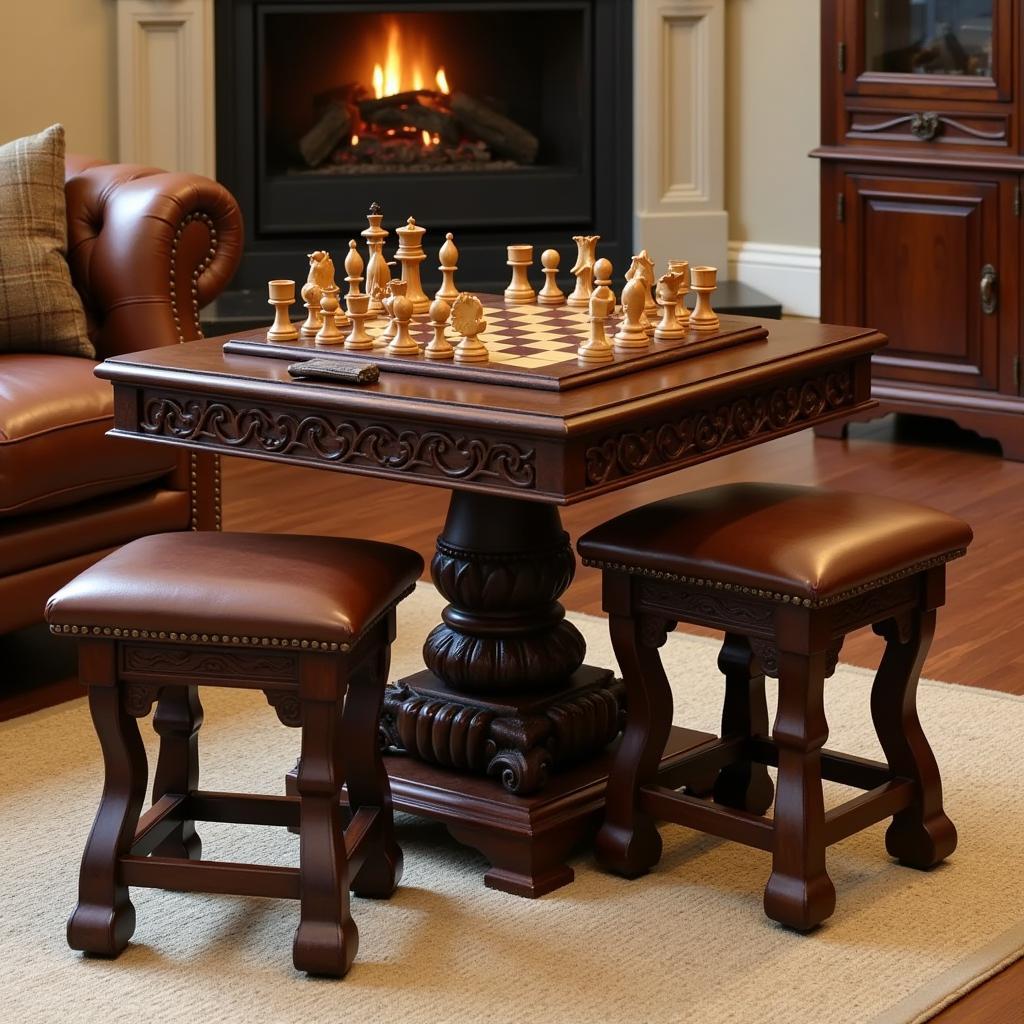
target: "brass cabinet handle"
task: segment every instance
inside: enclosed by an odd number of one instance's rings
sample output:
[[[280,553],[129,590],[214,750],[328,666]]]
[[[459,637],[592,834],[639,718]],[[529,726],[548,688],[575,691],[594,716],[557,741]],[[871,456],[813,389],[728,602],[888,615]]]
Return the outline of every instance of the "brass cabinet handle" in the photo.
[[[938,114],[934,112],[914,113],[911,122],[910,129],[913,136],[921,141],[931,141],[936,137],[940,124]]]
[[[980,282],[980,292],[982,312],[986,315],[993,315],[998,307],[997,280],[997,272],[994,266],[990,264],[983,266]]]

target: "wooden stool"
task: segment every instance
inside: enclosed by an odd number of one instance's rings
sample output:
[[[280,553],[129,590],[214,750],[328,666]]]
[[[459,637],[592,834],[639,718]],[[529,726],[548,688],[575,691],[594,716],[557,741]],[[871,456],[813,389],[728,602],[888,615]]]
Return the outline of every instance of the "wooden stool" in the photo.
[[[299,899],[300,917],[292,951],[295,968],[314,974],[344,976],[357,952],[358,938],[348,907],[348,888],[360,896],[387,898],[401,876],[402,856],[394,837],[390,791],[379,748],[377,723],[395,630],[395,605],[411,590],[423,567],[418,554],[381,543],[318,537],[176,532],[137,539],[91,567],[56,594],[46,608],[51,632],[79,637],[80,681],[88,687],[90,711],[104,755],[105,777],[102,797],[81,865],[78,903],[68,922],[68,944],[89,953],[117,957],[136,928],[129,886]],[[197,735],[203,718],[197,685],[261,689],[284,725],[302,729],[297,798],[200,791]],[[300,868],[203,861],[196,820],[299,827]],[[154,723],[160,742],[150,810],[139,820],[147,782],[147,760],[136,719],[146,716],[158,700]],[[346,783],[351,817],[346,828],[339,800]]]
[[[886,849],[904,865],[929,869],[955,850],[956,830],[943,812],[939,771],[916,714],[916,687],[944,595],[945,562],[963,554],[973,535],[965,523],[939,512],[885,498],[789,486],[736,484],[659,501],[625,514],[587,533],[577,545],[585,563],[603,569],[603,601],[627,692],[627,726],[609,778],[605,820],[596,842],[600,863],[625,876],[639,876],[659,861],[662,846],[654,820],[663,819],[772,852],[773,863],[763,902],[767,916],[795,929],[810,930],[834,912],[835,892],[825,866],[825,847],[886,818],[894,818],[886,834]],[[719,665],[727,680],[720,738],[693,752],[691,778],[713,778],[712,801],[657,785],[657,768],[672,722],[673,700],[657,649],[680,620],[725,631]],[[887,644],[871,693],[871,715],[887,765],[823,749],[828,733],[823,700],[824,680],[834,672],[844,635],[869,625]],[[826,813],[823,805],[822,778],[868,791]],[[778,711],[769,739],[764,674],[779,678]],[[779,767],[774,819],[762,816],[772,803],[773,789],[766,765]]]

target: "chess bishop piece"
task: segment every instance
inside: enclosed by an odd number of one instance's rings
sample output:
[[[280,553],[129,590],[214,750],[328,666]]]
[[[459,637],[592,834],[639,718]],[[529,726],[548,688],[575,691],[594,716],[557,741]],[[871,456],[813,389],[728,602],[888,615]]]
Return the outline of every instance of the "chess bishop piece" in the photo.
[[[387,348],[387,354],[391,356],[417,356],[421,353],[419,346],[413,338],[410,332],[410,324],[414,310],[413,304],[406,294],[396,293],[391,296],[391,311],[395,321],[395,333]],[[396,284],[401,282],[392,282]]]
[[[369,251],[369,259],[366,269],[366,280],[367,290],[371,296],[370,311],[376,313],[381,311],[380,299],[374,300],[374,288],[379,287],[382,294],[391,278],[389,266],[383,254],[383,245],[390,232],[381,227],[382,213],[380,205],[375,202],[371,204],[367,218],[369,226],[361,232],[361,236],[366,239]]]
[[[483,316],[483,306],[477,296],[462,292],[451,307],[452,325],[460,337],[454,353],[455,362],[483,362],[489,360],[489,353],[485,345],[479,341],[478,335],[486,329],[486,321]]]
[[[395,229],[401,243],[395,254],[395,258],[401,265],[401,279],[406,285],[406,297],[412,302],[415,315],[428,312],[431,301],[422,289],[420,274],[420,265],[427,257],[422,245],[422,240],[426,229],[417,225],[414,217],[409,217],[405,226]]]
[[[655,339],[661,341],[676,341],[686,337],[687,331],[678,320],[678,291],[685,274],[669,272],[658,279],[656,292],[657,302],[662,312],[661,319],[654,331]]]
[[[557,278],[561,257],[557,250],[547,249],[542,253],[541,260],[545,282],[537,297],[537,303],[554,306],[566,304],[566,294],[558,287]]]
[[[644,276],[637,274],[624,287],[621,297],[623,312],[623,318],[614,337],[614,350],[622,352],[633,352],[649,348],[650,342],[647,331],[643,324],[645,296],[649,291]]]
[[[454,282],[454,277],[457,267],[459,252],[453,240],[453,233],[447,232],[446,239],[439,251],[439,270],[442,276],[442,285],[435,294],[435,299],[440,299],[450,304],[458,298],[459,292]]]
[[[350,239],[348,245],[349,250],[344,261],[344,268],[346,272],[345,280],[348,286],[346,297],[360,294],[360,284],[363,280],[364,262],[359,252],[356,239]]]
[[[696,305],[690,316],[689,324],[691,329],[701,332],[709,332],[718,330],[720,326],[720,320],[712,308],[711,301],[711,296],[717,287],[717,268],[706,266],[691,267],[690,273],[692,290],[697,294]]]
[[[433,333],[433,337],[423,352],[426,358],[433,360],[445,360],[453,358],[455,350],[446,337],[445,331],[451,312],[451,307],[448,302],[443,299],[435,299],[431,305],[428,313]]]
[[[506,304],[531,304],[536,298],[536,292],[530,284],[528,277],[528,268],[533,264],[533,245],[508,245],[507,250],[507,265],[512,266],[512,277],[509,286],[503,291]]]
[[[611,361],[614,357],[614,350],[607,337],[605,323],[614,311],[616,304],[614,292],[609,288],[612,272],[612,264],[606,259],[600,259],[594,264],[595,284],[589,302],[589,336],[587,341],[578,348],[578,357],[581,362],[592,363]]]
[[[578,253],[577,261],[571,271],[576,279],[575,289],[565,302],[572,308],[588,309],[590,296],[593,289],[594,269],[597,242],[601,239],[599,235],[592,236],[573,236],[573,241],[577,243]]]
[[[289,311],[295,300],[295,281],[291,280],[277,279],[268,282],[269,303],[274,307],[274,321],[267,333],[267,341],[293,341],[299,338],[299,330],[290,322]]]
[[[345,340],[344,346],[346,350],[363,351],[373,349],[373,337],[366,331],[365,322],[373,315],[369,313],[370,295],[362,293],[349,293],[346,298],[346,302],[349,318],[352,324],[352,330]]]
[[[690,275],[689,264],[687,260],[668,260],[668,270],[672,273],[679,273],[683,275],[678,294],[677,317],[681,324],[685,329],[689,328],[690,311],[685,302],[685,295],[690,291]]]

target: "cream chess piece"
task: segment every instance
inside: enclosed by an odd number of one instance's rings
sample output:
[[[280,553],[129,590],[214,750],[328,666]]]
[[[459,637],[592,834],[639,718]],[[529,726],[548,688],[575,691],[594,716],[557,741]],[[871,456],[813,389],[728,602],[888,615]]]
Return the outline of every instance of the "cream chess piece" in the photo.
[[[537,303],[554,306],[566,304],[566,295],[557,284],[557,278],[561,257],[556,249],[547,249],[542,253],[541,258],[542,269],[545,276],[545,282],[537,297]]]
[[[401,280],[407,285],[406,296],[413,304],[414,314],[427,313],[431,301],[422,289],[420,271],[420,265],[427,257],[422,245],[422,240],[426,230],[417,224],[413,217],[409,217],[405,226],[395,229],[401,243],[394,256],[401,266]]]
[[[455,350],[446,337],[445,332],[448,321],[451,314],[451,305],[443,299],[435,299],[429,309],[428,313],[433,333],[433,337],[424,350],[425,357],[432,360],[445,360],[454,358]]]
[[[346,272],[345,280],[348,286],[346,297],[360,294],[360,283],[364,280],[363,273],[365,265],[355,240],[351,238],[348,244],[349,251],[344,260],[344,268]]]
[[[528,277],[528,268],[533,264],[533,245],[508,245],[507,250],[507,265],[512,267],[512,273],[511,282],[504,292],[504,299],[507,304],[529,304],[534,302],[536,298],[536,292],[530,284]]]
[[[321,263],[321,273],[323,277],[322,292],[320,303],[321,315],[321,326],[315,337],[315,344],[320,345],[330,345],[341,344],[344,340],[344,336],[340,330],[337,321],[337,315],[339,311],[339,305],[338,295],[340,290],[335,282],[333,261],[327,253]]]
[[[391,297],[391,309],[395,322],[395,333],[387,348],[387,354],[391,356],[414,356],[420,354],[420,347],[412,337],[409,326],[414,312],[413,304],[406,294],[396,293]]]
[[[350,294],[346,298],[346,302],[349,318],[352,324],[352,330],[345,340],[344,346],[346,350],[363,351],[373,349],[373,337],[366,331],[365,322],[373,315],[369,311],[370,295],[362,293]]]
[[[489,360],[489,353],[485,345],[479,340],[478,335],[486,329],[486,321],[483,316],[483,305],[475,295],[463,293],[453,302],[451,315],[452,325],[460,337],[454,353],[455,362],[481,362]]]
[[[687,331],[679,321],[677,312],[678,304],[678,290],[684,278],[683,273],[668,273],[659,278],[656,288],[657,302],[662,312],[661,318],[654,331],[655,340],[670,341],[680,340],[686,337]]]
[[[685,297],[690,289],[690,277],[689,262],[685,260],[668,260],[668,272],[684,274],[679,288],[677,310],[677,316],[682,326],[688,329],[690,316],[690,311],[685,302]]]
[[[371,296],[370,312],[380,312],[382,308],[373,297],[375,287],[379,287],[382,293],[391,279],[391,275],[388,263],[383,254],[383,245],[390,232],[381,227],[382,213],[380,205],[375,202],[370,206],[367,218],[370,226],[361,232],[361,236],[366,239],[370,255],[366,270],[366,280],[367,290]]]
[[[578,350],[578,358],[583,362],[606,362],[614,359],[614,350],[608,339],[605,328],[606,321],[614,311],[616,304],[615,296],[609,285],[612,272],[612,264],[606,259],[600,259],[594,264],[595,284],[589,303],[589,338]]]
[[[643,322],[645,301],[645,294],[650,293],[643,275],[637,274],[624,287],[621,297],[623,312],[623,318],[614,337],[614,347],[616,351],[629,352],[645,349],[651,345]]]
[[[383,311],[389,319],[379,336],[379,340],[389,342],[394,336],[397,329],[397,324],[393,309],[394,298],[406,295],[406,284],[400,280],[390,280],[386,286],[382,300]]]
[[[597,243],[601,237],[597,235],[592,236],[573,236],[573,241],[577,243],[578,251],[577,261],[570,272],[576,277],[576,282],[573,292],[566,300],[566,304],[575,308],[588,309],[590,296],[593,289],[593,277]]]
[[[653,327],[649,316],[657,311],[657,305],[653,297],[652,290],[655,284],[655,264],[645,249],[633,257],[630,267],[625,276],[628,282],[639,276],[645,281],[646,288],[644,313],[641,319],[645,330],[652,333]]]
[[[275,314],[273,323],[267,332],[267,341],[290,341],[297,340],[299,336],[299,330],[290,322],[289,311],[295,300],[295,280],[276,279],[268,282],[269,303],[274,307]]]
[[[459,292],[454,282],[454,276],[458,268],[457,265],[459,254],[458,250],[453,240],[453,233],[447,232],[446,239],[439,251],[439,270],[442,276],[442,285],[435,294],[435,298],[443,300],[450,304],[458,298]]]
[[[300,335],[305,338],[314,338],[322,326],[320,306],[323,293],[323,288],[327,281],[323,266],[325,260],[329,260],[328,252],[321,250],[317,250],[306,255],[309,261],[309,270],[306,282],[301,290],[301,294],[307,313],[306,319],[300,328]],[[333,263],[330,277],[333,281]]]
[[[711,305],[711,296],[717,287],[717,268],[706,266],[691,267],[690,273],[692,290],[697,294],[696,305],[690,317],[689,324],[691,329],[702,332],[717,331],[720,326],[720,322]]]

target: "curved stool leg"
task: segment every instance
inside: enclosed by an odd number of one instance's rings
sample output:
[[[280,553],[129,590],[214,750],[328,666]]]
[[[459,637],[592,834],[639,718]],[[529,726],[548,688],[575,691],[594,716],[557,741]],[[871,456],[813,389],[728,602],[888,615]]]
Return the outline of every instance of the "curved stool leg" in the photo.
[[[778,750],[778,784],[775,808],[773,869],[764,894],[764,906],[767,916],[789,927],[805,932],[828,918],[835,908],[835,889],[827,873],[825,861],[824,818],[820,751],[828,736],[823,699],[827,655],[823,651],[809,655],[778,650],[779,702],[773,734]]]
[[[116,957],[127,945],[135,929],[136,917],[127,886],[119,881],[118,858],[128,853],[134,837],[144,799],[147,779],[147,760],[136,720],[124,710],[120,688],[115,685],[92,685],[89,689],[89,707],[103,755],[105,776],[102,796],[81,863],[78,902],[67,924],[67,941],[72,948],[96,955]]]
[[[610,771],[606,792],[605,818],[594,843],[597,857],[602,866],[627,877],[636,877],[650,870],[661,858],[662,842],[653,818],[638,808],[638,794],[640,786],[654,782],[661,757],[669,736],[673,712],[672,694],[657,649],[665,640],[665,630],[646,630],[642,619],[612,613],[609,617],[611,639],[626,689],[627,713],[625,730]]]
[[[198,733],[203,721],[203,711],[196,685],[185,686],[166,686],[161,690],[153,722],[154,729],[161,738],[152,794],[153,803],[168,794],[187,794],[197,789],[199,784]],[[202,844],[193,821],[182,821],[154,850],[154,856],[178,857],[196,860],[201,859]]]
[[[914,803],[895,815],[886,833],[885,841],[888,852],[902,864],[921,869],[931,868],[951,854],[957,846],[957,830],[943,811],[941,779],[936,761],[919,720],[916,703],[917,686],[934,631],[936,612],[914,612],[901,634],[900,624],[893,618],[876,625],[873,629],[888,641],[872,688],[871,711],[877,735],[890,769],[894,775],[915,780],[919,794]]]
[[[718,660],[719,669],[725,676],[726,685],[722,719],[721,737],[767,737],[769,730],[764,673],[754,674],[754,658],[747,638],[727,632]],[[714,785],[713,798],[717,804],[762,815],[771,805],[774,795],[774,787],[766,766],[749,760],[738,760],[720,770]]]

